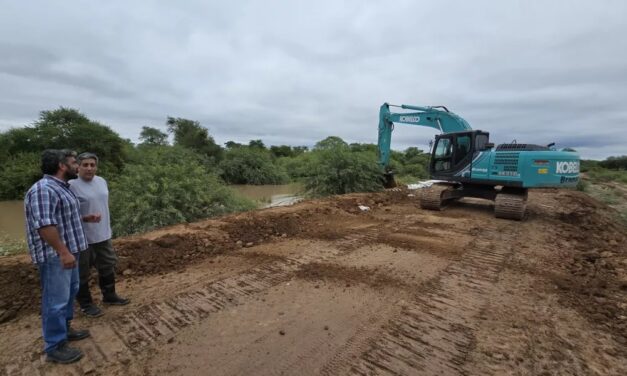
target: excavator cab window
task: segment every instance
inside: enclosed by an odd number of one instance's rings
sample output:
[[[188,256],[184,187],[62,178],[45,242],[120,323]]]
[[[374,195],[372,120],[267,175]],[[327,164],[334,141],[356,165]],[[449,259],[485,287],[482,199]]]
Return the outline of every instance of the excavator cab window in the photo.
[[[435,171],[445,171],[450,170],[451,166],[453,151],[453,144],[452,139],[448,138],[440,138],[437,142],[435,148],[433,160],[434,160],[434,167]]]
[[[469,133],[456,134],[452,134],[440,136],[436,138],[436,143],[432,159],[432,167],[434,173],[452,173],[459,170],[469,162],[472,153],[474,149],[473,144],[474,139],[473,134]]]
[[[465,135],[463,136],[458,136],[455,143],[456,145],[454,157],[454,165],[456,165],[464,160],[468,155],[470,150],[471,142],[471,135]]]

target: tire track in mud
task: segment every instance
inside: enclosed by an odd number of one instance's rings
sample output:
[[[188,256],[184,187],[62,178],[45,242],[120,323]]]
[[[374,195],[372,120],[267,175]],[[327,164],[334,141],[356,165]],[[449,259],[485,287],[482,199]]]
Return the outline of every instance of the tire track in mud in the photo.
[[[168,300],[145,305],[123,315],[114,321],[91,327],[92,337],[82,341],[78,346],[84,351],[85,357],[78,363],[58,369],[46,362],[44,354],[34,353],[22,356],[0,371],[0,376],[21,375],[52,375],[56,374],[71,375],[99,374],[104,367],[109,370],[127,367],[133,359],[143,355],[151,345],[159,341],[169,341],[182,329],[199,322],[213,313],[243,304],[248,299],[272,287],[289,281],[300,267],[311,262],[328,262],[336,257],[353,251],[365,242],[375,241],[378,230],[374,227],[368,227],[357,233],[350,232],[333,245],[338,250],[329,254],[321,254],[313,252],[304,253],[297,256],[274,261],[250,269],[244,273],[214,281],[201,288],[179,294]]]
[[[463,365],[467,355],[474,345],[474,333],[482,311],[487,307],[489,291],[497,280],[506,260],[513,251],[512,244],[516,236],[505,225],[498,228],[485,228],[469,245],[469,250],[465,252],[459,261],[452,264],[443,271],[436,280],[427,283],[411,302],[407,302],[396,317],[390,320],[378,338],[369,342],[356,341],[341,352],[324,367],[321,374],[328,375],[350,374],[355,375],[465,375]]]
[[[379,237],[380,230],[376,224],[369,226],[351,230],[356,232],[351,232],[345,235],[344,238],[334,244],[334,247],[340,250],[340,255],[345,255],[354,251],[365,244],[369,244],[376,243]]]
[[[77,346],[84,350],[85,356],[79,363],[64,367],[61,373],[65,375],[81,375],[94,372],[103,366],[121,366],[128,365],[134,357],[139,355],[152,344],[158,341],[167,341],[182,329],[200,321],[212,313],[242,304],[253,295],[257,294],[273,286],[289,281],[295,272],[308,258],[303,260],[294,258],[271,262],[253,268],[241,274],[212,282],[199,289],[183,293],[165,301],[142,306],[131,312],[126,313],[114,321],[91,327],[92,337],[83,341]],[[45,361],[45,355],[28,354],[0,371],[0,375],[45,375],[54,374],[58,370],[50,368]]]

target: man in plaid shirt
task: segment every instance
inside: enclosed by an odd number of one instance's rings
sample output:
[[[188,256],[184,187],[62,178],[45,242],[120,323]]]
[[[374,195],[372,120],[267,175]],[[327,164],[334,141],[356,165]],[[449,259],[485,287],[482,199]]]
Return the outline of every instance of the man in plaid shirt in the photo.
[[[76,153],[68,150],[45,150],[42,155],[41,166],[44,176],[30,188],[25,197],[26,226],[28,245],[32,261],[39,267],[42,293],[42,319],[43,335],[48,361],[60,363],[71,363],[79,360],[83,355],[80,349],[69,347],[66,342],[87,338],[90,334],[87,330],[74,330],[69,327],[73,316],[73,301],[79,288],[78,262],[79,253],[88,247],[81,221],[93,221],[95,216],[81,216],[79,212],[79,201],[69,189],[68,179],[77,178],[77,168]]]

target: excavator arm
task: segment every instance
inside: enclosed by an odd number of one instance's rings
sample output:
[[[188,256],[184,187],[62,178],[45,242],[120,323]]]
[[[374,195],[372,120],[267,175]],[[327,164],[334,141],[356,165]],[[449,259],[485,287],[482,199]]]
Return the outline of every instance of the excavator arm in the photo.
[[[379,117],[378,140],[379,162],[382,167],[387,171],[390,155],[390,148],[392,131],[394,127],[394,123],[400,123],[434,128],[442,133],[447,133],[463,131],[472,129],[468,123],[462,118],[442,106],[436,106],[426,107],[406,105],[396,106],[385,103],[381,106]],[[413,110],[418,112],[400,113],[394,113],[390,112],[390,107],[397,107],[408,110]]]

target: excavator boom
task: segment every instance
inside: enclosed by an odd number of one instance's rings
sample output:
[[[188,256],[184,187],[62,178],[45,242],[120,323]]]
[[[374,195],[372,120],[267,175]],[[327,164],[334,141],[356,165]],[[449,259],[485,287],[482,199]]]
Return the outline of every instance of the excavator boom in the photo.
[[[379,134],[378,139],[379,161],[382,167],[387,168],[389,162],[391,138],[394,123],[401,123],[419,126],[431,127],[438,130],[442,133],[449,133],[470,130],[472,129],[466,120],[451,112],[443,106],[437,106],[427,107],[406,105],[396,106],[385,103],[380,107],[379,122]],[[396,107],[408,110],[413,110],[419,112],[397,113],[392,113],[389,107]]]

